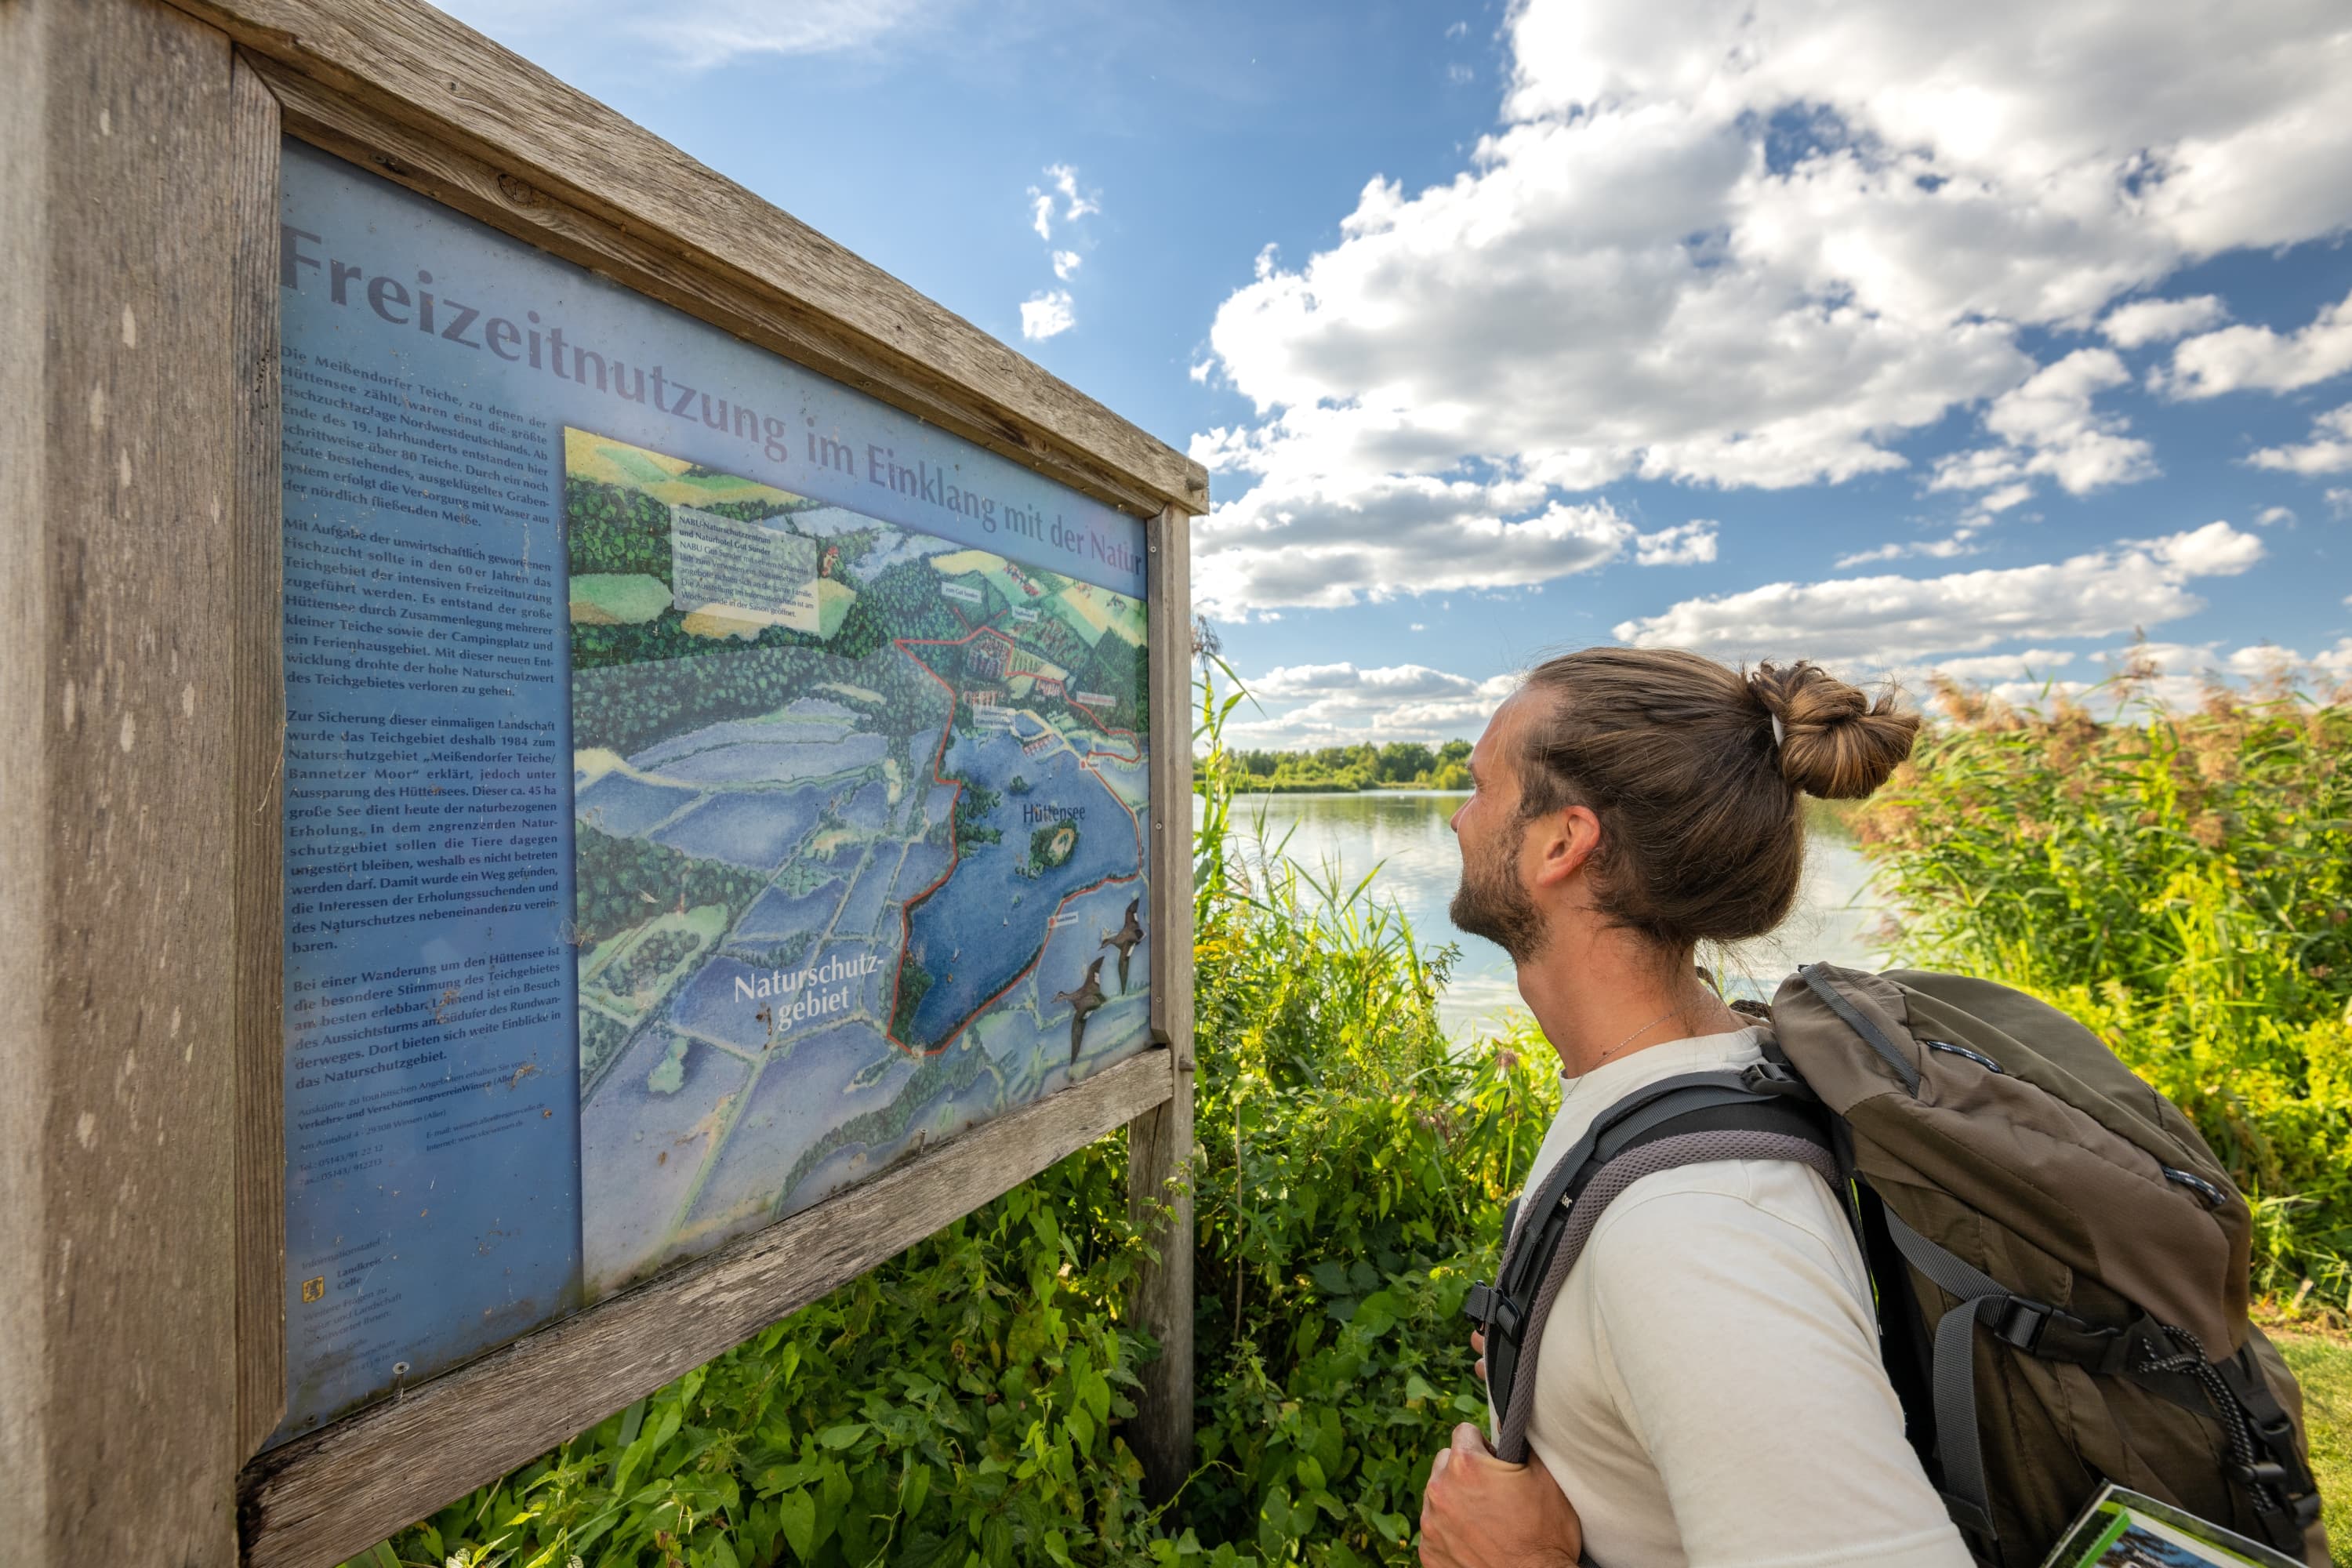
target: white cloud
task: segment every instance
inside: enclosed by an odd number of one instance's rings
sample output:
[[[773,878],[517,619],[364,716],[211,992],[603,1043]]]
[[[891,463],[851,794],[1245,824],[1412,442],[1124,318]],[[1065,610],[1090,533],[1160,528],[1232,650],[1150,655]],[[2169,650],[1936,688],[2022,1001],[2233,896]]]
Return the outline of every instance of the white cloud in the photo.
[[[2344,300],[2321,310],[2308,325],[2284,335],[2265,327],[2237,325],[2187,339],[2176,346],[2169,372],[2156,378],[2156,384],[2177,398],[2199,399],[2242,389],[2288,392],[2352,371],[2352,293]]]
[[[1989,510],[2006,510],[2031,496],[2027,476],[2048,476],[2074,495],[2154,477],[2158,472],[2148,443],[2123,434],[2129,426],[2120,416],[2097,413],[2093,404],[2100,392],[2129,384],[2131,376],[2113,350],[2086,347],[2044,367],[1992,402],[1983,420],[1987,429],[2001,439],[2003,446],[1949,454],[1938,461],[1930,489],[1997,488],[1984,504]]]
[[[2326,491],[2323,498],[2332,515],[2340,518],[2352,517],[2352,487],[2330,488]]]
[[[2315,417],[2311,439],[2304,445],[2265,448],[2256,451],[2247,460],[2255,467],[2308,476],[2315,476],[2352,470],[2352,403]]]
[[[1532,585],[1601,565],[1620,556],[1636,531],[1605,501],[1586,505],[1553,504],[1535,515],[1511,519],[1526,507],[1527,488],[1416,475],[1375,475],[1352,485],[1314,478],[1275,477],[1194,524],[1195,599],[1210,614],[1237,615],[1257,607],[1295,605],[1332,608],[1402,593]]]
[[[1886,543],[1874,548],[1836,557],[1834,569],[1843,570],[1879,562],[1911,557],[1950,559],[1979,553],[1984,548],[1973,542],[1980,528],[1963,527],[1945,538],[1931,541]]]
[[[1051,258],[1054,273],[1057,279],[1067,281],[1080,268],[1083,258],[1078,252],[1067,250],[1055,250]]]
[[[1713,520],[1695,520],[1654,532],[1635,535],[1636,563],[1643,566],[1687,565],[1712,562],[1717,559],[1719,524]]]
[[[1067,289],[1055,289],[1034,295],[1020,307],[1023,337],[1028,341],[1044,341],[1069,330],[1076,324],[1072,295]]]
[[[1628,620],[1613,628],[1619,639],[1647,646],[1677,646],[1723,657],[1765,654],[1909,665],[1944,656],[1988,651],[2005,641],[2096,637],[2178,619],[2203,607],[2186,584],[2196,576],[2232,575],[2250,568],[2263,553],[2260,539],[2218,521],[2201,528],[2152,540],[2126,542],[2062,562],[1921,578],[1885,575],[1807,584],[1778,583],[1727,595],[1685,600],[1655,616]]]
[[[1414,664],[1364,668],[1345,661],[1328,665],[1277,667],[1244,682],[1265,711],[1236,720],[1226,731],[1232,743],[1247,746],[1299,746],[1411,740],[1435,740],[1475,732],[1517,684],[1516,676],[1502,675],[1478,679]]]
[[[1427,628],[1424,623],[1414,622],[1408,625],[1408,631],[1415,633],[1424,632]]]
[[[2275,505],[2266,508],[2259,513],[2254,520],[2258,526],[2270,527],[2284,524],[2291,527],[2298,521],[2295,512],[2287,507]]]
[[[2069,651],[2035,649],[2009,654],[1957,658],[1937,660],[1928,667],[1932,671],[1965,682],[2030,679],[2047,676],[2051,671],[2070,666],[2075,656]]]
[[[2084,331],[2105,316],[2116,341],[2199,325],[2183,300],[2109,307],[2204,255],[2326,236],[2352,221],[2352,16],[2335,0],[2218,8],[2188,0],[1999,0],[1942,11],[1896,0],[1523,0],[1505,24],[1514,62],[1504,121],[1451,180],[1415,192],[1380,177],[1365,184],[1335,244],[1291,267],[1269,254],[1217,312],[1210,341],[1226,380],[1255,405],[1252,422],[1196,439],[1196,455],[1283,498],[1223,501],[1236,520],[1202,553],[1279,549],[1255,523],[1301,496],[1357,497],[1423,480],[1487,488],[1465,520],[1516,519],[1627,477],[1743,488],[1835,482],[1906,467],[1902,439],[1988,399],[2011,421],[1972,468],[1938,471],[1949,487],[2024,500],[2018,488],[2044,479],[2078,493],[2153,473],[2152,453],[2091,399],[2115,382],[2108,349],[2037,367],[2017,347],[2023,328]]]
[[[757,0],[449,0],[444,8],[467,24],[518,47],[536,38],[588,34],[623,40],[691,69],[706,68],[752,55],[796,56],[851,52],[912,26],[933,25],[954,5],[951,0],[809,0],[783,7]]]
[[[2168,341],[2210,327],[2226,319],[2229,311],[2218,296],[2204,295],[2182,299],[2136,300],[2112,310],[2100,322],[2100,331],[2121,349],[2135,349],[2152,342]]]
[[[1080,191],[1077,171],[1071,164],[1057,163],[1045,167],[1045,187],[1032,185],[1026,190],[1032,226],[1041,239],[1051,242],[1055,217],[1056,195],[1060,196],[1060,221],[1074,221],[1100,212],[1099,191]],[[1057,272],[1060,256],[1071,254],[1064,251],[1056,256]]]

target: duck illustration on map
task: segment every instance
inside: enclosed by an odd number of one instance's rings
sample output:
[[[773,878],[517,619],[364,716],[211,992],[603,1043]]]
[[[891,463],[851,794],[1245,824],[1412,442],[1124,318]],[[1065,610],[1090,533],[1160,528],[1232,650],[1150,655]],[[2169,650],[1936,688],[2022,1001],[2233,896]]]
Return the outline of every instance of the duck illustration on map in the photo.
[[[1087,1018],[1105,1004],[1106,998],[1098,982],[1098,974],[1103,960],[1097,956],[1089,963],[1082,984],[1075,990],[1055,994],[1053,1000],[1071,1002],[1073,1008],[1071,1028],[1071,1063],[1075,1065],[1078,1058]]]
[[[1128,903],[1122,926],[1118,931],[1104,933],[1099,946],[1117,947],[1118,957],[1118,972],[1119,993],[1124,995],[1128,990],[1129,963],[1133,949],[1141,942],[1144,936],[1137,915],[1141,902],[1139,896]]]

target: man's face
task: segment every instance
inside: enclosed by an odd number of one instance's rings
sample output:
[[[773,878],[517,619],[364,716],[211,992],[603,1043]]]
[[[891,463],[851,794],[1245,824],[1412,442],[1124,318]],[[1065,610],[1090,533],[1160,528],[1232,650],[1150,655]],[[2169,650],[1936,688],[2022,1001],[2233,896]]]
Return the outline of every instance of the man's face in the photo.
[[[1462,879],[1449,907],[1449,919],[1463,931],[1495,942],[1517,963],[1526,964],[1540,952],[1547,932],[1543,913],[1528,891],[1518,867],[1527,826],[1519,815],[1520,789],[1517,773],[1517,731],[1524,719],[1521,698],[1514,697],[1497,710],[1468,758],[1474,793],[1450,819],[1463,856]]]

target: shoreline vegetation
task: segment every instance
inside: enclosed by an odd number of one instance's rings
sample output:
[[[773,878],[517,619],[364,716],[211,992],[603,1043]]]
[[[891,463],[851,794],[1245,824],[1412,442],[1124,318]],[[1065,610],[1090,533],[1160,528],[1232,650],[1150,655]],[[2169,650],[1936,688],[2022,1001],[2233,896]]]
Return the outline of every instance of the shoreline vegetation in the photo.
[[[367,1568],[751,1568],[880,1564],[1360,1568],[1416,1563],[1419,1491],[1454,1423],[1485,1417],[1458,1306],[1470,1281],[1492,1268],[1503,1204],[1519,1186],[1558,1098],[1550,1048],[1523,1018],[1465,1046],[1445,1037],[1436,1009],[1455,954],[1439,932],[1416,932],[1365,883],[1321,879],[1255,847],[1234,805],[1248,769],[1220,740],[1239,695],[1226,671],[1198,713],[1196,1314],[1196,1468],[1174,1502],[1151,1507],[1123,1436],[1150,1342],[1121,1314],[1141,1248],[1126,1205],[1124,1138],[1109,1136],[577,1438],[354,1560]],[[1862,812],[1815,812],[1817,829],[1848,818],[1902,916],[1897,958],[2023,984],[2085,1019],[2195,1121],[2256,1206],[2255,1290],[2305,1387],[2330,1531],[2352,1536],[2352,707],[2273,692],[2103,722],[2070,705],[2036,718],[1949,688],[1914,761]]]
[[[1468,741],[1454,740],[1434,748],[1419,742],[1392,742],[1377,748],[1370,744],[1297,751],[1236,750],[1223,753],[1223,776],[1234,792],[1243,794],[1366,793],[1381,790],[1467,791],[1472,785],[1466,762],[1473,746]],[[1196,792],[1207,786],[1206,763],[1196,756],[1194,775]]]

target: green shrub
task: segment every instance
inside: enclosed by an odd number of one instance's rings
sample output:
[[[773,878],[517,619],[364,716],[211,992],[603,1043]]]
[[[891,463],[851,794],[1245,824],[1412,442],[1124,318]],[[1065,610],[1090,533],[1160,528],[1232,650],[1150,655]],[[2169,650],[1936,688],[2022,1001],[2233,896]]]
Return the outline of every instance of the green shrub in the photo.
[[[1127,1215],[1124,1137],[1108,1137],[537,1461],[409,1529],[357,1563],[478,1568],[761,1568],[767,1564],[1133,1564],[1411,1563],[1425,1468],[1454,1422],[1484,1414],[1458,1305],[1470,1278],[1491,1264],[1502,1203],[1534,1151],[1558,1091],[1540,1041],[1450,1049],[1434,1015],[1450,953],[1425,955],[1396,913],[1353,886],[1244,854],[1218,731],[1234,701],[1204,691],[1200,743],[1210,758],[1197,844],[1197,1468],[1170,1507],[1150,1508],[1124,1436],[1140,1363],[1157,1350],[1120,1315],[1142,1248]]]
[[[2063,704],[2048,717],[2023,716],[1957,689],[1944,692],[1949,721],[1932,729],[1912,763],[1859,816],[1858,828],[1891,901],[1902,910],[1899,950],[1906,961],[1997,978],[2041,994],[2100,1032],[2133,1068],[2189,1114],[2254,1205],[2256,1287],[2294,1292],[2306,1280],[2339,1306],[2352,1287],[2352,709],[2275,695],[2248,699],[2218,689],[2192,714],[2135,708],[2114,723]]]

